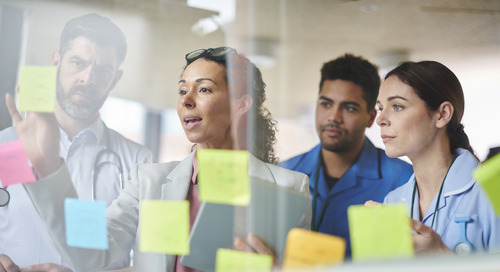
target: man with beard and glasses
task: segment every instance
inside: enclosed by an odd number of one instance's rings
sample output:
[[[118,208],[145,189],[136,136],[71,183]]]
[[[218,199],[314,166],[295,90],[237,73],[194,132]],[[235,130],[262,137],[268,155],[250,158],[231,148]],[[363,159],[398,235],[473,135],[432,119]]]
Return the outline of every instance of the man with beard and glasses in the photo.
[[[120,29],[109,19],[96,14],[88,14],[69,20],[62,31],[59,50],[52,53],[52,64],[57,66],[57,101],[54,113],[59,126],[60,136],[60,156],[67,165],[79,198],[88,200],[92,199],[105,201],[109,205],[118,195],[121,188],[120,180],[125,181],[129,179],[129,170],[136,164],[152,162],[152,152],[145,147],[127,139],[112,129],[107,128],[100,116],[99,111],[111,91],[123,75],[120,66],[124,60],[127,49],[125,37]],[[43,224],[22,185],[12,185],[5,189],[10,193],[10,202],[5,206],[0,208],[0,271],[15,271],[20,267],[29,267],[28,271],[71,271],[51,244]],[[0,132],[0,144],[18,139],[15,127],[10,127]],[[121,259],[108,268],[110,269],[130,269],[130,256],[126,253]],[[101,150],[107,150],[99,155]]]
[[[310,178],[310,192],[312,196],[312,206],[313,212],[311,224],[312,230],[345,238],[347,243],[346,258],[350,259],[351,251],[347,215],[347,208],[352,205],[364,204],[368,200],[377,200],[382,201],[388,192],[407,182],[413,171],[411,165],[401,160],[387,157],[384,150],[375,147],[365,135],[365,129],[373,124],[376,116],[375,106],[380,84],[380,79],[376,66],[361,57],[347,54],[322,65],[320,86],[316,109],[316,129],[321,142],[311,150],[281,163],[280,166],[307,174]]]

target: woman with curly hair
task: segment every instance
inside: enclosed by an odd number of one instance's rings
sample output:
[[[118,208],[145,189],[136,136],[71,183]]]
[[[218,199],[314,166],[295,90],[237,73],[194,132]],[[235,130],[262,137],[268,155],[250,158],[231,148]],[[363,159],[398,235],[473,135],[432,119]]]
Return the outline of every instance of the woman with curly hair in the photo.
[[[138,250],[139,246],[140,205],[143,200],[159,199],[164,200],[189,200],[191,227],[196,217],[200,206],[197,179],[198,172],[196,152],[202,149],[246,149],[255,156],[249,156],[248,175],[269,182],[303,192],[307,192],[309,181],[307,175],[277,167],[273,147],[275,140],[275,123],[263,105],[265,99],[264,84],[260,71],[247,58],[228,47],[199,49],[186,55],[187,64],[178,83],[179,98],[177,105],[177,112],[187,138],[196,145],[196,149],[183,160],[165,163],[137,165],[131,172],[129,181],[119,196],[107,210],[107,219],[109,250],[104,251],[84,249],[68,246],[66,242],[64,221],[62,216],[65,198],[76,196],[67,168],[59,158],[58,143],[56,122],[52,114],[28,113],[25,119],[21,118],[10,96],[6,101],[18,134],[24,143],[26,154],[32,163],[39,180],[25,187],[42,218],[57,249],[76,271],[88,271],[107,267],[118,257],[134,248],[134,271],[193,271],[182,265],[177,255],[170,255],[145,253]],[[247,241],[260,253],[267,253],[270,248],[258,247],[260,240],[251,238]],[[303,216],[302,227],[308,227],[310,216],[308,209]],[[243,241],[236,239],[235,248],[241,248]]]

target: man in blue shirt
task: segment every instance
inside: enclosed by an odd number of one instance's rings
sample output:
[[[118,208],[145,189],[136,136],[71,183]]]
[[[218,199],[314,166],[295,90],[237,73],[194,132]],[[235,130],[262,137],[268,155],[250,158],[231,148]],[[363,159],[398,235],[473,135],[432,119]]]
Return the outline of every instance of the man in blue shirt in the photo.
[[[322,65],[321,73],[320,90],[316,108],[316,129],[321,143],[308,152],[299,155],[281,163],[280,166],[307,174],[310,178],[310,192],[312,196],[312,206],[313,212],[311,226],[311,230],[338,236],[343,238],[347,241],[346,256],[348,260],[351,255],[351,251],[347,215],[347,208],[352,205],[364,204],[367,200],[382,201],[388,192],[407,182],[413,171],[411,165],[401,160],[387,157],[383,150],[375,147],[365,135],[365,129],[373,124],[376,114],[375,105],[380,85],[380,78],[378,74],[377,67],[360,57],[347,54]]]

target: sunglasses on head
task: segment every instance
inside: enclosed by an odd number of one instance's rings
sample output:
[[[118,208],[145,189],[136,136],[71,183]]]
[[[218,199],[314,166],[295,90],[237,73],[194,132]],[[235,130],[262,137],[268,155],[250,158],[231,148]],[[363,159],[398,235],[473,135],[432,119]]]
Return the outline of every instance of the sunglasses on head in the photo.
[[[209,56],[215,58],[222,58],[226,56],[228,54],[237,54],[237,53],[236,49],[229,47],[217,47],[219,48],[215,48],[201,49],[195,50],[185,55],[185,59],[186,59],[188,65],[194,61],[200,58],[205,56]]]

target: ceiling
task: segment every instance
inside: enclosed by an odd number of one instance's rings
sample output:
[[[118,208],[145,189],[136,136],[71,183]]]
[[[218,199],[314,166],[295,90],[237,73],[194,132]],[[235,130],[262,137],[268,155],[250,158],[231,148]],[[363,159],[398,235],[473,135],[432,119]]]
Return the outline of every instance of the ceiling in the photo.
[[[161,109],[175,106],[177,98],[176,86],[184,63],[183,54],[198,48],[218,46],[224,44],[232,46],[247,54],[259,53],[256,44],[271,45],[266,54],[274,56],[275,66],[262,69],[264,79],[267,84],[268,106],[276,117],[295,117],[314,107],[319,79],[319,69],[323,63],[347,52],[363,56],[384,69],[402,60],[435,59],[458,69],[469,67],[463,73],[471,73],[480,69],[489,73],[499,72],[500,54],[500,0],[357,0],[236,0],[235,20],[224,24],[216,31],[203,36],[192,32],[191,28],[199,19],[217,15],[214,11],[189,7],[186,0],[75,0],[71,1],[43,0],[0,0],[1,6],[12,5],[25,10],[27,39],[25,55],[22,60],[25,65],[49,65],[50,54],[57,46],[58,36],[65,21],[84,12],[98,12],[113,19],[125,32],[130,47],[123,68],[125,75],[112,95],[141,102],[153,109]],[[230,0],[215,0],[214,9],[227,4]]]

